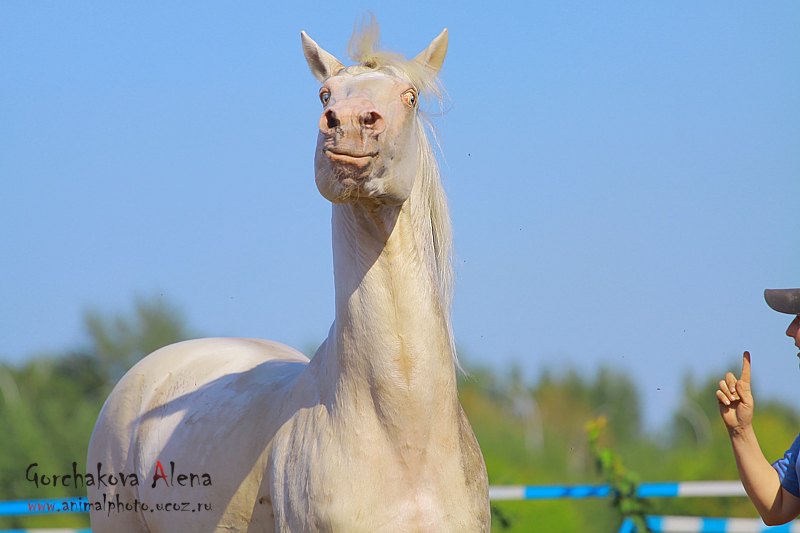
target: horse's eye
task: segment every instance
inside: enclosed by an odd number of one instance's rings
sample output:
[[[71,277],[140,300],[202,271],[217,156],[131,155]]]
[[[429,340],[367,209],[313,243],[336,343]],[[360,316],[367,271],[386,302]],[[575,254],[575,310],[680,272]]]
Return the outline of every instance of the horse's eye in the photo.
[[[321,101],[323,105],[327,105],[330,99],[331,95],[330,91],[327,89],[322,89],[319,94],[320,101]]]
[[[415,90],[411,89],[405,91],[401,96],[403,103],[407,106],[411,108],[415,107],[417,100],[417,95]]]

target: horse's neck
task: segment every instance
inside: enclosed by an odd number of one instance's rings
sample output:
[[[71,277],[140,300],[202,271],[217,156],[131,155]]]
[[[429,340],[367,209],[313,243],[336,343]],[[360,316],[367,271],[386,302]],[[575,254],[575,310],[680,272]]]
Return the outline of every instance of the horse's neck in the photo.
[[[409,202],[402,207],[383,207],[367,208],[360,204],[335,204],[333,213],[334,267],[336,290],[336,320],[326,344],[326,372],[331,402],[347,416],[364,416],[363,409],[374,409],[379,421],[390,431],[428,434],[433,425],[453,427],[442,423],[441,417],[457,417],[456,379],[448,321],[434,269],[432,231],[421,231],[412,223]]]

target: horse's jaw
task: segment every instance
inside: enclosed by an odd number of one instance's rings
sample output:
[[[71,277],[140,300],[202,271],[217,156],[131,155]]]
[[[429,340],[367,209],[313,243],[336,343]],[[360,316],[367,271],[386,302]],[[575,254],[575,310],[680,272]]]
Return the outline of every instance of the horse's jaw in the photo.
[[[413,155],[398,154],[391,146],[371,151],[359,151],[327,143],[320,139],[315,156],[315,179],[317,187],[323,197],[334,203],[344,203],[364,201],[386,205],[400,205],[408,199],[413,188],[416,166]]]

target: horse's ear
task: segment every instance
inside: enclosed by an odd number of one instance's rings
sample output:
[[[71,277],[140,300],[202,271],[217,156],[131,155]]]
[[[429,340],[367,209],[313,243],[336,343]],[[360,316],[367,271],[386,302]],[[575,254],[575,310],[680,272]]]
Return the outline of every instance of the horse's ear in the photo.
[[[432,69],[437,73],[441,68],[444,61],[448,45],[448,32],[446,28],[430,43],[428,47],[417,55],[414,60]]]
[[[318,81],[322,82],[333,75],[334,75],[344,68],[343,64],[331,54],[322,48],[302,30],[301,37],[304,55],[311,71]]]

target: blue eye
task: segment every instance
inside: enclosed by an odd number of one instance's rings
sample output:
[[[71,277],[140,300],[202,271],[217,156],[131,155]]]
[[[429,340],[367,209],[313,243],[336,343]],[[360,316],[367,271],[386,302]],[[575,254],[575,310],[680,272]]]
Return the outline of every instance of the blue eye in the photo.
[[[330,99],[331,95],[330,91],[326,89],[322,89],[320,92],[319,97],[323,105],[327,105]]]

